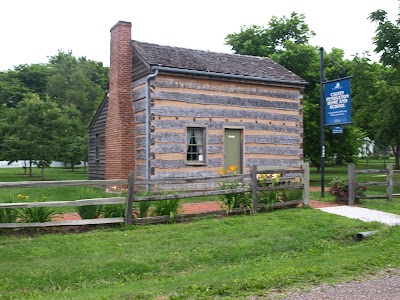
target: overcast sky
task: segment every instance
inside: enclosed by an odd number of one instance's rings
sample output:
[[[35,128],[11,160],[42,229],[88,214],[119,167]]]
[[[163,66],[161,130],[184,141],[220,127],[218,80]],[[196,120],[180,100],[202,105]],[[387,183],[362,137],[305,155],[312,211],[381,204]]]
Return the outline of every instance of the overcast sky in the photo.
[[[0,55],[0,71],[8,70],[19,64],[46,63],[48,56],[56,55],[59,50],[71,50],[75,56],[85,56],[89,59],[100,61],[109,67],[109,52],[110,28],[119,20],[132,22],[132,39],[159,44],[230,53],[232,49],[224,44],[225,37],[230,33],[239,32],[242,25],[266,25],[272,16],[289,16],[292,11],[305,14],[307,23],[316,34],[310,43],[316,46],[322,46],[329,51],[333,47],[344,49],[347,58],[354,54],[368,51],[373,52],[372,40],[376,26],[367,19],[370,13],[378,9],[383,9],[389,13],[389,17],[393,22],[399,12],[399,0],[337,0],[333,1],[317,0],[250,0],[246,1],[226,0],[204,0],[200,1],[180,0],[112,0],[71,0],[67,1],[51,0],[16,0],[2,2],[0,8],[0,24],[1,40]]]

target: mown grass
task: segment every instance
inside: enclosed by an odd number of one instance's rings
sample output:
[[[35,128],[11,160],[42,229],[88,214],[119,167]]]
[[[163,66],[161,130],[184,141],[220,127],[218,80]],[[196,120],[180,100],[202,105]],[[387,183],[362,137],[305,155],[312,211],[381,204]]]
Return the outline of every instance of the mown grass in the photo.
[[[73,171],[70,169],[55,167],[50,168],[45,168],[45,180],[52,180],[50,181],[59,180],[88,180],[88,173],[82,168],[77,168]],[[0,182],[6,182],[29,181],[40,181],[41,179],[40,175],[41,169],[36,167],[32,169],[33,171],[33,175],[31,178],[29,175],[29,169],[25,175],[23,168],[0,168]]]
[[[185,224],[134,227],[96,231],[74,235],[40,235],[33,237],[22,236],[18,237],[0,236],[0,299],[6,299],[245,299],[250,295],[264,295],[268,290],[282,291],[295,286],[304,287],[315,284],[345,281],[386,268],[400,267],[400,226],[388,228],[376,223],[366,223],[309,209],[286,209],[252,216],[241,216],[218,219],[207,219]],[[357,232],[377,229],[379,233],[358,243],[353,241],[352,236]]]

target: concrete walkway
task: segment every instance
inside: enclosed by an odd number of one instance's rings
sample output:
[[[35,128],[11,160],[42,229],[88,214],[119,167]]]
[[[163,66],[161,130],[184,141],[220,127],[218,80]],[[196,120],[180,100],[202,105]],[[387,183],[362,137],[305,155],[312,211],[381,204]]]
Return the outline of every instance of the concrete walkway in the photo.
[[[335,207],[317,208],[325,212],[344,216],[349,218],[358,219],[367,222],[379,222],[385,224],[389,226],[400,225],[400,215],[373,210],[365,208],[358,207],[352,206],[337,206]]]

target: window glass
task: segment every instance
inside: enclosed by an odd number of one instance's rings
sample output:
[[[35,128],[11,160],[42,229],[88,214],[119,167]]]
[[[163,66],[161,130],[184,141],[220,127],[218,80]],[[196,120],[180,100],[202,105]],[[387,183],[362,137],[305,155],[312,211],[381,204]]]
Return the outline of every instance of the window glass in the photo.
[[[205,130],[204,128],[200,128],[188,127],[187,130],[187,158],[186,158],[188,162],[198,162],[202,163],[205,162]]]

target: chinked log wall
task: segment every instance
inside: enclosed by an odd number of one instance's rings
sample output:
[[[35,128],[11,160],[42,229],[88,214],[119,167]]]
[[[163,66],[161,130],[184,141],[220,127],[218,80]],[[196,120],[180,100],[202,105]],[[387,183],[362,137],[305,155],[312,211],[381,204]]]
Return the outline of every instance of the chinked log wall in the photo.
[[[259,83],[232,82],[188,77],[160,75],[151,83],[151,166],[156,178],[196,176],[213,176],[223,165],[223,150],[224,128],[232,128],[243,129],[244,135],[244,151],[243,156],[245,168],[245,173],[249,173],[252,165],[283,165],[296,167],[301,165],[303,159],[302,152],[303,135],[302,112],[302,95],[298,87],[282,86],[276,86]],[[145,83],[142,78],[133,82],[132,87],[132,98],[136,116],[137,176],[144,176],[145,154]],[[200,167],[187,165],[185,160],[186,142],[186,126],[205,127],[207,135],[207,166]]]

